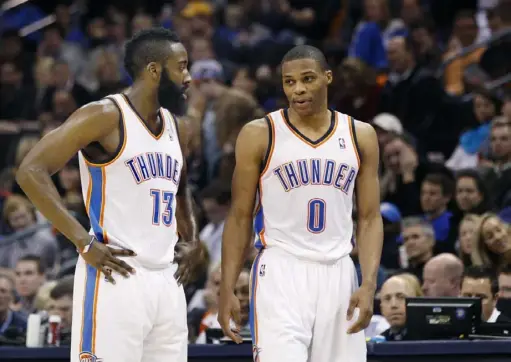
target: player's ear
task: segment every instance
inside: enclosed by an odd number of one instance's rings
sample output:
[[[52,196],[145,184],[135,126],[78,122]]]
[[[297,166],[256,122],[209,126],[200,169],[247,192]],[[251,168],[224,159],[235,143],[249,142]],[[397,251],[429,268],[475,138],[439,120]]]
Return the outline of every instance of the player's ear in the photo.
[[[327,79],[327,83],[329,86],[332,82],[333,80],[333,75],[331,70],[327,70],[325,73]]]
[[[155,62],[152,62],[148,64],[146,68],[149,73],[154,80],[158,80],[160,76],[161,72],[161,65]]]

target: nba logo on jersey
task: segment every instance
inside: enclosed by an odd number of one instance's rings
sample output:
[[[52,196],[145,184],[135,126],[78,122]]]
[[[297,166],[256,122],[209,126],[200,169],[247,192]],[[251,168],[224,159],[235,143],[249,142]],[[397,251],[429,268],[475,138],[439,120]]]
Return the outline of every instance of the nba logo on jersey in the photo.
[[[345,143],[345,142],[344,138],[339,138],[338,141],[339,141],[339,145],[341,149],[345,149],[346,148]]]
[[[262,264],[260,268],[259,275],[262,277],[266,276],[265,275],[265,264]]]
[[[79,361],[82,362],[102,362],[102,359],[97,358],[95,355],[88,352],[81,352],[79,356]]]

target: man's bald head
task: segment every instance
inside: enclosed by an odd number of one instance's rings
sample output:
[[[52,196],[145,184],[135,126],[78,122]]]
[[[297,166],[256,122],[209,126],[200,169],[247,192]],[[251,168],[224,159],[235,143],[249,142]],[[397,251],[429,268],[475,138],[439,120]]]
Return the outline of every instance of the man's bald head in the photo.
[[[461,260],[453,254],[445,253],[436,256],[429,260],[424,267],[423,276],[424,281],[423,286],[424,295],[432,297],[442,297],[455,296],[459,295],[459,288],[463,274],[464,266]]]

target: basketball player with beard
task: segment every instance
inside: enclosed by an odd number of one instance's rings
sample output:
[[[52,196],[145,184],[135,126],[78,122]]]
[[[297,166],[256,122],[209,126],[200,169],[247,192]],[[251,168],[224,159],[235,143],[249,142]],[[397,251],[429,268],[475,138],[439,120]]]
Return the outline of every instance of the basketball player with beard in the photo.
[[[187,144],[181,137],[176,116],[182,113],[185,105],[185,91],[190,82],[187,51],[173,33],[160,27],[139,32],[127,43],[125,51],[125,67],[134,81],[133,85],[123,93],[109,96],[80,108],[61,126],[44,137],[25,158],[17,174],[17,180],[33,203],[50,222],[75,244],[80,255],[76,266],[74,291],[71,361],[146,362],[172,361],[185,362],[187,358],[187,340],[186,303],[182,284],[190,281],[198,271],[204,257],[193,216],[182,145]],[[77,152],[79,156],[82,190],[92,229],[88,233],[65,207],[50,177],[63,167]],[[174,268],[174,251],[179,235],[182,240],[176,259],[180,267]]]

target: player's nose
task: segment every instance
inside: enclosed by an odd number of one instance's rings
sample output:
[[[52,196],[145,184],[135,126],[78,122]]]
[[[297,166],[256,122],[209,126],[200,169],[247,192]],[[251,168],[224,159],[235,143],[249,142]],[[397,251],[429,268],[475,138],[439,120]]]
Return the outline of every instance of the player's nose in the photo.
[[[296,82],[295,86],[293,90],[296,95],[302,95],[306,92],[306,88],[302,82]]]

